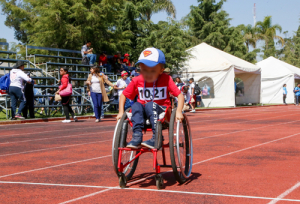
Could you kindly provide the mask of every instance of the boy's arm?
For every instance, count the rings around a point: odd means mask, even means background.
[[[176,120],[179,120],[181,122],[184,118],[182,112],[182,111],[184,104],[184,97],[182,93],[181,93],[177,96],[178,100],[178,105],[176,113]]]
[[[121,118],[124,113],[124,109],[126,98],[122,93],[119,100],[119,112],[116,118],[117,120],[121,119]]]

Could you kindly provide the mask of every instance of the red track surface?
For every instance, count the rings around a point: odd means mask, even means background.
[[[57,122],[24,124],[0,126],[0,203],[171,203],[287,203],[300,202],[300,163],[299,159],[300,151],[300,108],[292,106],[278,106],[276,107],[260,107],[249,109],[222,110],[198,112],[194,114],[188,114],[192,126],[194,153],[194,161],[192,178],[182,185],[177,184],[170,169],[164,169],[165,189],[160,191],[156,190],[153,174],[151,154],[143,155],[140,160],[136,172],[127,189],[118,189],[118,179],[112,167],[111,148],[114,127],[116,123],[112,118],[97,124],[92,120],[85,120],[78,123],[64,124]]]

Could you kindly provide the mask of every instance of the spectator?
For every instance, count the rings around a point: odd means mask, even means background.
[[[92,67],[90,70],[91,73],[90,74],[87,80],[87,87],[88,95],[91,96],[94,107],[94,109],[96,120],[95,122],[100,122],[101,120],[100,116],[101,118],[102,106],[103,102],[107,102],[109,101],[104,84],[104,82],[111,86],[113,86],[113,84],[107,79],[103,73],[100,73],[100,71],[98,67]]]
[[[177,77],[175,78],[175,82],[176,86],[180,89],[179,90],[181,90],[181,88],[185,85],[180,78],[181,77]]]
[[[191,96],[188,90],[189,90],[189,87],[187,86],[183,86],[181,89],[181,91],[184,97],[184,104],[183,111],[185,111],[189,109],[189,107]]]
[[[25,84],[24,91],[24,95],[26,100],[26,104],[22,112],[23,116],[23,117],[27,119],[28,112],[29,110],[29,114],[30,118],[35,118],[34,109],[34,92],[33,88],[34,84],[34,82],[33,80],[31,84],[27,83]],[[30,77],[30,73],[28,73],[27,76]]]
[[[121,79],[119,79],[114,87],[114,89],[118,90],[118,99],[119,99],[124,89],[128,86],[130,82],[128,78],[128,73],[125,71],[124,70],[121,74]]]
[[[295,87],[294,91],[296,99],[296,106],[300,105],[299,104],[300,98],[300,84],[297,84],[297,87]]]
[[[201,99],[202,101],[201,95],[202,91],[201,93],[201,89],[197,83],[195,86],[194,93],[196,96],[196,103],[197,107],[201,107]]]
[[[71,96],[65,96],[67,97],[62,97],[61,104],[62,102],[64,112],[66,116],[66,119],[61,122],[65,123],[69,123],[71,122],[69,113],[70,114],[71,114],[75,122],[79,121],[78,120],[76,116],[75,116],[73,111],[71,107],[70,106],[70,100]],[[60,72],[61,80],[60,79],[61,86],[60,84],[58,91],[55,93],[58,93],[63,90],[67,88],[68,84],[71,83],[68,72],[68,68],[66,67],[62,68],[60,68]]]
[[[127,52],[124,56],[123,63],[127,66],[131,66],[131,64],[129,59],[129,55]]]
[[[92,47],[90,50],[91,42],[92,41],[88,41],[85,45],[82,46],[81,53],[83,58],[86,57],[89,59],[89,64],[92,65],[96,62],[96,54],[94,54],[92,53],[93,49]]]
[[[171,71],[170,68],[166,68],[165,70],[164,68],[164,73],[168,75],[170,75]]]
[[[32,79],[29,77],[23,72],[24,68],[24,62],[20,61],[17,61],[17,62],[13,68],[10,72],[10,82],[9,93],[11,100],[11,102],[12,120],[17,119],[23,119],[25,118],[21,116],[21,114],[26,104],[26,102],[24,98],[24,94],[23,92],[24,88],[23,83],[24,85],[24,81],[28,83],[32,83]],[[18,108],[18,112],[16,115],[16,110],[18,101],[20,101],[19,110]]]
[[[140,74],[140,68],[138,66],[135,71],[134,69],[134,73],[135,77],[139,76]]]
[[[116,51],[118,52],[114,55],[113,60],[115,64],[121,65],[121,52],[120,51]]]
[[[283,87],[283,102],[286,106],[287,105],[286,100],[287,95],[287,91],[286,84],[284,84]]]
[[[112,65],[108,64],[107,54],[106,56],[106,51],[103,51],[99,57],[99,65],[105,67],[107,72],[111,72],[111,66]]]
[[[194,91],[195,87],[194,80],[195,79],[191,78],[189,80],[189,92],[191,96],[190,103],[190,104],[192,108],[191,112],[193,113],[197,112],[195,110],[196,98],[196,94],[195,96]]]

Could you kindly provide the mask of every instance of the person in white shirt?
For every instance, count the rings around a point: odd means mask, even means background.
[[[13,68],[10,72],[10,80],[9,93],[11,100],[12,120],[17,119],[23,119],[25,118],[21,116],[22,111],[24,108],[26,104],[26,100],[25,99],[23,89],[24,91],[24,82],[31,83],[32,83],[32,79],[26,74],[23,72],[24,68],[24,62],[22,61],[17,61],[16,65]],[[19,110],[18,108],[18,112],[16,115],[16,110],[18,101],[20,101]]]
[[[130,81],[128,78],[128,73],[125,71],[124,70],[121,74],[121,79],[117,80],[117,82],[115,86],[114,85],[114,89],[118,90],[118,97],[119,99],[124,89],[129,85]]]
[[[196,99],[196,95],[194,93],[195,83],[194,85],[194,80],[195,79],[191,78],[189,80],[189,92],[191,96],[190,103],[190,104],[192,108],[191,112],[193,113],[197,112],[195,110]]]
[[[96,119],[95,123],[96,122],[100,122],[101,121],[102,107],[103,102],[107,102],[109,101],[104,84],[104,82],[112,87],[113,85],[102,72],[101,74],[100,71],[98,67],[92,67],[90,70],[91,74],[89,76],[87,80],[87,87],[88,95],[91,96],[93,105],[94,105],[94,111]]]

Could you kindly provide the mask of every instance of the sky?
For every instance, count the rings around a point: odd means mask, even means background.
[[[229,13],[229,17],[232,18],[231,25],[236,26],[242,24],[253,24],[253,6],[255,2],[256,4],[257,21],[262,21],[265,16],[272,15],[272,24],[278,24],[282,26],[282,31],[288,31],[288,35],[280,34],[283,37],[288,37],[293,35],[293,32],[295,32],[300,24],[300,0],[228,0],[223,4],[223,9]],[[172,1],[176,8],[176,20],[179,20],[188,14],[190,10],[190,5],[198,5],[197,0],[172,0]],[[14,31],[4,25],[5,17],[1,12],[0,19],[0,38],[6,38],[8,42],[18,42],[14,38]],[[164,12],[160,12],[152,16],[152,21],[156,23],[161,20],[167,20],[168,15]]]

